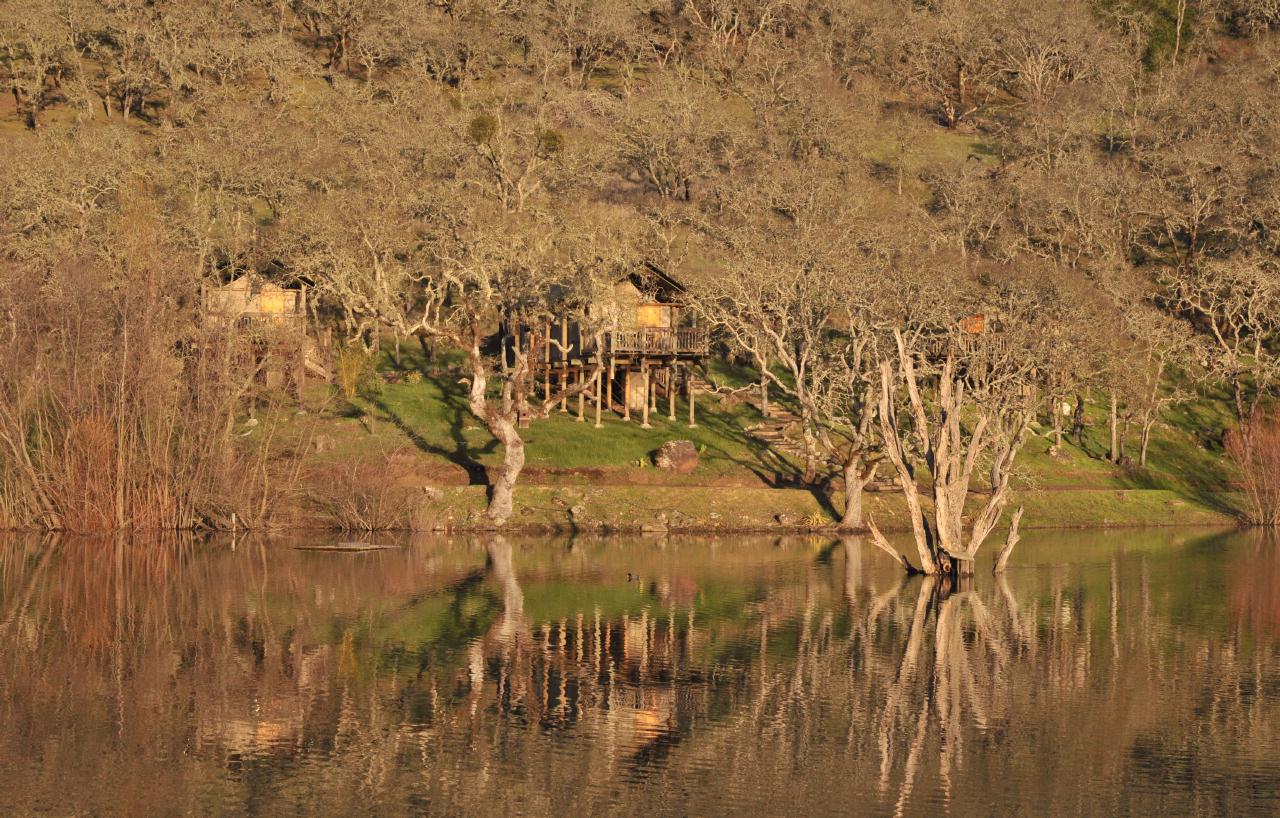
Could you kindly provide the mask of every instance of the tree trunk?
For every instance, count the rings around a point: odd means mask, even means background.
[[[992,573],[999,574],[1003,573],[1013,549],[1020,540],[1019,529],[1021,519],[1024,511],[1024,507],[1019,507],[1012,516],[1008,533],[1005,542],[997,556]]]
[[[813,486],[817,480],[817,458],[816,454],[813,450],[814,445],[812,441],[807,439],[809,434],[805,433],[806,440],[805,441],[806,446],[804,468],[802,476],[802,482],[806,485]]]
[[[468,355],[471,372],[471,381],[468,392],[468,408],[475,417],[483,421],[489,431],[503,447],[503,464],[497,480],[492,482],[486,516],[491,526],[500,527],[511,517],[514,505],[514,488],[525,463],[524,442],[519,433],[517,425],[519,403],[512,403],[507,412],[490,405],[486,397],[489,372],[480,347],[482,339],[479,330],[473,330]]]
[[[895,469],[912,524],[913,536],[922,565],[916,570],[905,556],[896,552],[875,525],[873,520],[868,520],[868,526],[876,546],[894,556],[908,573],[922,572],[928,574],[937,573],[932,537],[927,527],[912,469],[908,464],[906,451],[899,436],[901,432],[894,406],[894,369],[888,360],[882,360],[880,365],[881,375],[881,391],[877,416],[885,446],[885,453]],[[904,369],[904,379],[914,379],[914,372],[899,339],[899,365]]]
[[[1084,444],[1083,438],[1085,427],[1085,403],[1082,395],[1077,394],[1075,399],[1076,401],[1073,419],[1073,424],[1072,435],[1075,437],[1077,446],[1083,448]]]
[[[840,530],[858,530],[863,528],[863,503],[862,492],[865,484],[856,461],[852,459],[845,464],[843,469],[844,479],[845,508],[839,526]]]
[[[504,455],[502,467],[498,477],[492,484],[486,516],[494,526],[503,526],[513,513],[514,501],[514,489],[525,462],[525,454],[524,443],[514,423],[506,418],[495,418],[490,425],[490,430],[503,446]]]
[[[1140,448],[1139,465],[1144,468],[1146,467],[1150,438],[1153,425],[1153,421],[1147,421],[1143,423],[1140,439]]]
[[[1110,395],[1109,422],[1110,442],[1110,446],[1108,454],[1108,459],[1111,463],[1116,464],[1120,463],[1118,412],[1118,398],[1115,390],[1111,390]]]
[[[804,451],[804,470],[802,480],[805,485],[813,485],[817,479],[817,438],[813,431],[812,413],[802,402],[801,413],[801,428]],[[801,395],[801,401],[805,400]]]
[[[1063,437],[1062,414],[1060,410],[1060,399],[1056,398],[1051,400],[1050,408],[1052,419],[1054,438],[1054,447],[1056,451],[1060,451],[1063,443]]]

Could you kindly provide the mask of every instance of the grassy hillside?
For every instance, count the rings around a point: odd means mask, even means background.
[[[595,428],[590,402],[585,423],[576,419],[576,402],[525,429],[527,460],[515,525],[562,528],[573,523],[571,509],[576,507],[592,524],[631,529],[642,525],[721,528],[774,526],[780,517],[793,526],[826,524],[836,515],[827,486],[803,486],[799,459],[756,438],[749,429],[764,420],[755,403],[725,395],[703,394],[698,397],[698,428],[687,427],[687,403],[678,401],[676,421],[667,419],[664,400],[648,431],[606,410],[601,428]],[[379,363],[380,394],[346,401],[334,388],[317,383],[309,390],[305,410],[263,414],[245,436],[271,436],[276,447],[305,451],[302,496],[323,492],[379,494],[384,505],[419,504],[417,497],[393,493],[407,487],[434,487],[417,525],[460,524],[483,508],[487,468],[497,465],[502,455],[495,441],[466,409],[464,394],[448,359],[427,365],[419,352],[406,349],[398,367],[386,355]],[[1026,504],[1028,527],[1228,522],[1233,511],[1232,472],[1218,442],[1229,419],[1229,408],[1212,394],[1178,408],[1155,430],[1147,468],[1114,466],[1104,459],[1109,442],[1106,407],[1089,404],[1083,447],[1070,440],[1055,456],[1051,429],[1038,426],[1019,459],[1016,502]],[[652,454],[664,441],[690,439],[700,450],[700,465],[691,476],[674,475],[653,467]],[[888,527],[897,527],[903,513],[897,493],[889,486],[867,497],[867,511]],[[750,383],[753,373],[715,360],[710,371],[715,382],[729,389]],[[1136,454],[1136,430],[1130,430],[1129,450]]]

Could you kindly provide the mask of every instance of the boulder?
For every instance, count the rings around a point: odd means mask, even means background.
[[[698,464],[698,454],[695,444],[688,440],[673,440],[665,443],[655,452],[654,463],[659,468],[672,471],[678,474],[690,474],[695,470]]]

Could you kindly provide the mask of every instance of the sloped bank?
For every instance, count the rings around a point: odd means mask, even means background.
[[[528,486],[517,488],[515,513],[504,529],[512,532],[581,531],[655,532],[680,531],[758,532],[831,528],[835,521],[834,510],[824,505],[813,492],[801,489],[682,486]],[[1239,518],[1231,511],[1236,497],[1226,492],[1191,499],[1169,490],[1129,489],[1063,489],[1017,493],[1013,504],[1026,506],[1023,528],[1106,528],[1140,526],[1220,526],[1237,524]],[[484,529],[485,488],[481,486],[442,487],[425,492],[412,516],[412,527],[424,530],[461,531]],[[905,530],[908,526],[905,505],[896,493],[867,494],[865,502],[866,515],[886,530]]]

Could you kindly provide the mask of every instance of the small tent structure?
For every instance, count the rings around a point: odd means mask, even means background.
[[[560,390],[583,381],[599,362],[606,375],[595,383],[596,422],[599,426],[604,405],[618,406],[624,420],[630,420],[633,413],[641,415],[643,427],[648,427],[650,410],[656,410],[659,396],[667,398],[669,416],[674,420],[676,396],[683,381],[689,404],[689,424],[696,425],[693,385],[690,369],[700,364],[710,350],[707,331],[697,327],[684,308],[685,287],[653,263],[648,263],[614,283],[608,301],[586,305],[592,324],[601,329],[599,336],[585,329],[578,320],[565,317],[544,321],[538,326],[521,328],[504,338],[504,355],[516,348],[527,353],[541,379],[544,396],[553,395],[553,382]],[[579,395],[579,420],[585,420],[584,395]],[[568,411],[567,402],[562,401],[561,411]]]
[[[282,286],[254,273],[240,274],[223,284],[202,288],[202,307],[205,320],[223,326],[230,331],[251,336],[256,362],[262,369],[262,378],[267,386],[276,388],[290,385],[299,400],[308,369],[327,378],[327,373],[317,360],[318,346],[306,333],[307,289],[303,283],[292,287]]]

